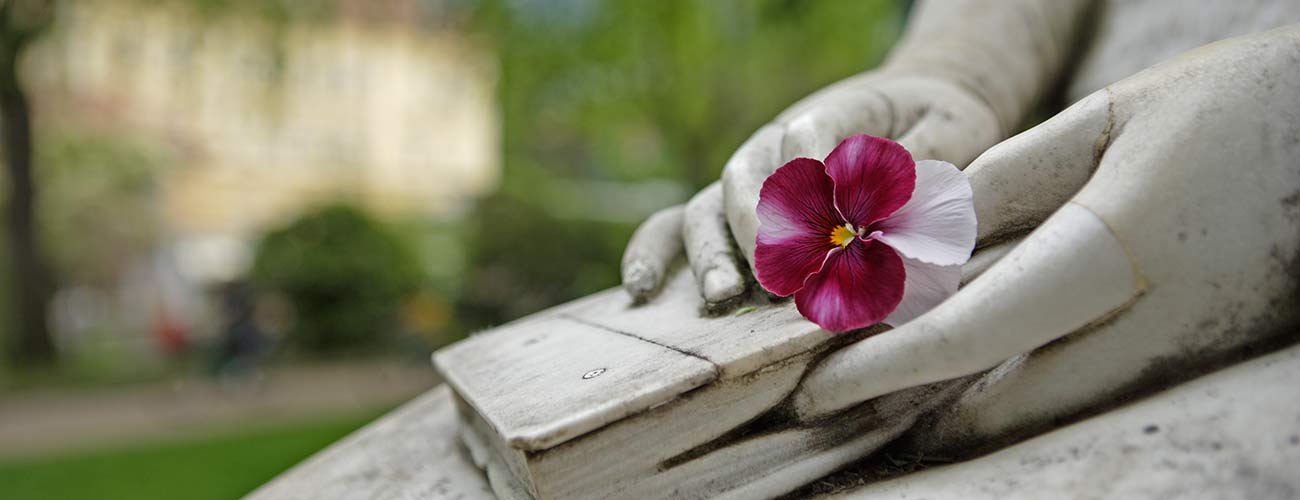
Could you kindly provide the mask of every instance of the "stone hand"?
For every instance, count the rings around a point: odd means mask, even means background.
[[[954,409],[954,424],[985,432],[1102,404],[1139,383],[1189,376],[1201,364],[1295,330],[1300,309],[1295,293],[1300,286],[1300,25],[1207,45],[1094,93],[1053,118],[986,151],[965,170],[972,181],[981,247],[1037,227],[1007,254],[945,302],[911,322],[837,351],[811,372],[792,396],[795,412],[805,421],[902,389],[979,373],[1014,359],[992,373],[964,404],[1000,413],[995,417]]]
[[[645,300],[655,291],[683,245],[703,298],[713,306],[740,296],[747,286],[746,261],[752,265],[757,227],[755,211],[762,182],[776,169],[794,157],[822,158],[845,137],[860,133],[892,138],[906,146],[916,159],[939,159],[963,167],[988,147],[1003,139],[1050,80],[1064,55],[1063,42],[1071,37],[1073,21],[1087,1],[1077,0],[1055,2],[964,0],[920,4],[904,37],[883,67],[838,82],[796,103],[752,135],[727,161],[721,181],[703,190],[684,207],[673,207],[649,219],[630,241],[623,262],[623,285],[636,299]]]

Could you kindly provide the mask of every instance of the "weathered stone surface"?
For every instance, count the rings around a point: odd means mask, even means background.
[[[824,497],[838,499],[943,499],[1124,498],[1133,499],[1200,498],[1284,499],[1300,497],[1300,475],[1295,474],[1295,464],[1300,463],[1300,398],[1296,398],[1296,381],[1300,379],[1300,346],[1293,347],[1220,371],[1114,410],[979,458],[868,485],[855,485]],[[311,458],[249,495],[254,500],[288,499],[473,500],[494,498],[485,480],[457,439],[458,424],[449,390],[440,386]]]
[[[465,438],[477,465],[486,469],[495,492],[518,492],[540,498],[676,497],[705,499],[735,489],[744,484],[770,482],[772,472],[803,462],[802,475],[779,477],[786,490],[839,467],[898,435],[919,411],[882,427],[876,412],[859,412],[840,420],[789,428],[767,427],[745,431],[754,435],[743,443],[728,441],[727,437],[782,403],[820,352],[852,340],[855,336],[835,336],[802,319],[790,304],[771,304],[765,297],[755,297],[751,313],[716,316],[701,314],[705,306],[686,268],[676,266],[663,298],[637,307],[621,289],[599,293],[473,337],[436,353],[435,363],[460,403]],[[870,429],[872,436],[853,440],[844,429]],[[922,398],[907,396],[897,400],[920,406]]]
[[[459,427],[449,389],[440,385],[306,460],[246,497],[256,500],[348,500],[359,499],[382,500],[490,500],[494,497],[486,480],[470,459],[456,435]]]
[[[1146,499],[1189,498],[1236,499],[1291,499],[1300,497],[1300,399],[1296,381],[1300,381],[1300,346],[1296,346],[1217,372],[1124,407],[967,462],[940,467],[826,496],[837,499],[972,499],[1105,498]]]
[[[458,343],[438,352],[434,359],[445,380],[469,405],[475,409],[511,448],[528,451],[545,450],[614,421],[672,399],[717,378],[716,366],[704,358],[563,316],[548,316],[516,322]]]
[[[663,292],[648,304],[637,306],[620,290],[608,290],[565,309],[562,314],[616,331],[623,332],[708,359],[718,367],[722,379],[738,377],[817,347],[832,339],[834,335],[801,317],[791,301],[772,305],[762,298],[756,298],[750,303],[756,307],[738,309],[741,314],[714,315],[705,313],[705,302],[698,292],[691,272],[680,268],[670,270]]]

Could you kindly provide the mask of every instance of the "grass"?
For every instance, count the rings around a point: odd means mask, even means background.
[[[377,416],[378,412],[365,415],[314,421],[297,425],[260,426],[226,431],[190,441],[151,444],[18,461],[0,462],[0,485],[6,500],[43,499],[224,499],[239,498],[310,455],[344,436]]]

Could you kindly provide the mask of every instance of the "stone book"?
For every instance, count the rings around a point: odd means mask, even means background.
[[[477,465],[485,470],[497,496],[542,499],[601,498],[765,498],[785,493],[856,460],[905,430],[920,411],[935,405],[957,389],[955,384],[919,388],[855,408],[819,422],[797,424],[782,407],[812,362],[836,347],[880,330],[875,328],[853,335],[834,335],[803,319],[789,301],[772,302],[760,293],[728,314],[707,315],[689,270],[677,269],[657,298],[638,306],[620,289],[613,289],[547,310],[471,337],[434,354],[435,365],[455,394],[463,439]]]

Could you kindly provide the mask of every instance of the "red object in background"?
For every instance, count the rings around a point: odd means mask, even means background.
[[[184,350],[188,344],[186,327],[170,315],[164,310],[160,308],[155,316],[153,327],[153,333],[161,351],[169,355],[174,355]]]

